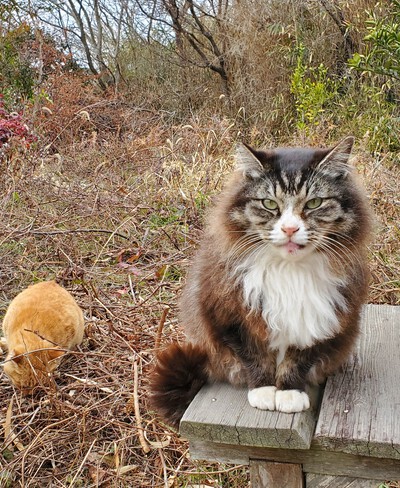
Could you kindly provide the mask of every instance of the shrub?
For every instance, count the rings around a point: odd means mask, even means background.
[[[36,75],[34,70],[29,61],[27,51],[27,44],[31,40],[32,36],[30,28],[27,24],[23,23],[16,28],[8,30],[3,30],[0,23],[0,91],[3,95],[3,99],[6,103],[8,108],[17,106],[21,108],[27,99],[32,99]]]
[[[400,0],[391,0],[389,10],[386,15],[382,15],[381,11],[383,7],[382,3],[378,3],[375,10],[369,14],[366,24],[368,34],[363,38],[366,45],[365,54],[355,53],[349,61],[349,65],[353,68],[362,72],[380,75],[400,81],[400,60],[399,56],[400,46]]]
[[[34,135],[26,124],[21,113],[11,112],[13,113],[8,113],[4,106],[4,100],[2,95],[0,93],[0,150],[4,150],[13,143],[16,144],[23,149],[29,148],[31,143],[37,140],[37,137]]]
[[[326,104],[332,100],[337,94],[337,85],[328,75],[328,70],[322,63],[316,67],[310,67],[305,64],[304,57],[305,50],[303,44],[298,47],[297,64],[291,78],[291,92],[294,97],[297,116],[296,126],[300,131],[304,131],[308,134],[311,129],[318,124],[321,115],[325,110]]]

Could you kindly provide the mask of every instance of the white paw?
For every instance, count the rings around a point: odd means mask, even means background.
[[[275,398],[276,406],[276,410],[283,412],[289,413],[300,412],[306,410],[310,407],[310,401],[308,396],[306,392],[297,390],[277,390]]]
[[[275,410],[275,400],[276,386],[266,386],[257,388],[248,391],[248,400],[251,406],[259,409],[266,410]]]

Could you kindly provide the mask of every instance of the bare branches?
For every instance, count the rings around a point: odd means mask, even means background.
[[[355,44],[348,30],[344,17],[343,12],[335,0],[320,0],[321,5],[337,26],[343,37],[344,47],[345,53],[345,57],[344,61],[347,62],[347,59],[351,57],[355,51]]]
[[[228,3],[223,1],[211,0],[202,4],[197,3],[192,0],[186,0],[182,3],[175,0],[158,0],[154,0],[150,9],[147,10],[142,6],[142,2],[138,2],[139,8],[148,18],[151,23],[162,23],[172,28],[176,45],[176,53],[184,63],[211,70],[220,76],[222,90],[228,97],[230,92],[230,82],[222,40],[225,34],[228,16]],[[169,21],[161,14],[162,10],[169,16]],[[156,17],[155,12],[160,12]]]

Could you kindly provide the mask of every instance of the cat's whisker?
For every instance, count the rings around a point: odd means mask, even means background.
[[[332,256],[336,256],[339,263],[343,266],[343,262],[350,263],[355,260],[362,270],[363,264],[361,258],[348,247],[332,239],[327,236],[322,236],[320,240],[318,241],[319,247]]]
[[[335,241],[331,241],[324,236],[318,236],[310,239],[310,241],[315,243],[316,247],[324,250],[334,252],[337,257],[341,260],[348,260],[349,256],[350,250],[344,246],[338,246]],[[346,252],[339,252],[344,251]]]
[[[267,241],[263,240],[258,240],[256,244],[248,249],[248,252],[244,253],[243,252],[236,256],[236,258],[233,264],[236,265],[240,260],[242,263],[247,262],[256,262],[260,254],[266,250],[271,244]]]
[[[318,245],[318,248],[321,250],[334,262],[340,263],[343,262],[344,256],[339,253],[338,251],[331,247],[326,243],[321,241],[317,241]]]
[[[256,254],[262,250],[263,250],[265,245],[261,242],[262,243],[258,242],[257,244],[247,248],[245,252],[242,251],[237,253],[228,259],[227,262],[228,267],[235,267],[239,264],[238,263],[242,262],[246,260],[251,260]]]
[[[358,264],[362,264],[360,258],[357,253],[354,252],[350,247],[345,245],[345,244],[330,237],[325,235],[326,236],[320,236],[322,240],[328,243],[328,245],[333,247],[341,254],[342,258],[346,260],[347,261],[351,261],[351,257],[352,258],[358,262]],[[342,253],[339,251],[343,251],[343,253]]]
[[[238,257],[242,257],[243,255],[247,255],[247,251],[251,251],[253,247],[256,247],[263,244],[263,240],[262,240],[257,232],[257,234],[253,234],[244,236],[237,241],[232,248],[229,253],[227,259],[228,264],[231,264],[231,262],[236,260]]]

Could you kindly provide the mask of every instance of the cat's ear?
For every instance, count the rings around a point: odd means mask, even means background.
[[[10,351],[8,355],[10,359],[18,365],[22,362],[24,358],[22,350],[14,349]]]
[[[58,359],[62,356],[64,355],[64,350],[61,350],[57,348],[53,349],[49,349],[48,352],[49,359],[50,361]]]
[[[240,143],[237,147],[236,152],[236,159],[237,169],[242,172],[244,176],[251,178],[251,179],[258,178],[262,175],[264,169],[263,165],[257,156],[257,152],[252,148],[248,145],[244,143]]]
[[[352,147],[354,143],[354,136],[348,136],[341,141],[334,147],[327,154],[317,166],[317,169],[328,173],[337,178],[344,178],[351,172],[353,167],[350,162],[349,159]]]

